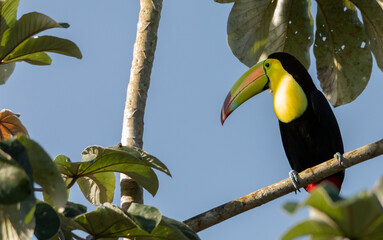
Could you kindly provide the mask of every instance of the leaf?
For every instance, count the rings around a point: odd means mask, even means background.
[[[310,12],[310,1],[304,1],[285,0],[275,1],[268,1],[270,0],[256,1],[249,0],[245,1],[239,1],[235,3],[229,17],[228,26],[228,42],[235,56],[241,61],[250,67],[257,63],[260,60],[266,59],[271,53],[278,52],[287,52],[298,58],[307,69],[310,65],[310,56],[309,49],[313,42],[313,21]]]
[[[380,202],[383,207],[383,177],[381,177],[376,184],[376,185],[373,190],[374,194],[376,195]]]
[[[77,216],[86,212],[87,211],[87,207],[83,205],[71,202],[68,201],[66,205],[65,209],[63,213],[65,217],[72,218],[76,217]]]
[[[300,205],[298,203],[294,202],[287,202],[289,203],[285,203],[283,206],[283,209],[290,214],[292,214],[296,212],[300,207]]]
[[[6,47],[0,52],[0,59],[4,59],[11,53],[15,50],[15,48],[26,40],[37,34],[42,31],[52,28],[61,28],[62,26],[55,21],[49,17],[43,14],[36,12],[30,12],[32,13],[25,14],[18,20],[12,28],[10,28],[4,33],[1,45]]]
[[[51,59],[46,53],[42,52],[37,52],[39,53],[34,53],[25,55],[18,58],[12,59],[12,62],[21,61],[23,60],[24,61],[31,64],[36,65],[50,65],[52,61]]]
[[[147,166],[154,168],[163,172],[169,176],[171,177],[171,174],[169,170],[164,163],[162,163],[159,159],[152,155],[139,148],[135,147],[130,147],[124,146],[122,147],[116,148],[111,148],[123,151],[128,152],[136,156],[141,157],[143,161],[147,163]],[[139,155],[136,154],[138,153]]]
[[[261,0],[257,1],[249,0],[245,0],[241,1],[236,1],[230,13],[227,28],[227,36],[229,45],[234,55],[243,63],[250,67],[259,61],[266,44],[268,40],[269,28],[271,26],[271,22],[277,2],[272,0]]]
[[[331,225],[325,222],[317,220],[305,220],[292,228],[286,233],[282,236],[281,240],[287,240],[294,239],[294,238],[306,235],[319,236],[328,238],[336,236],[343,236],[342,232]]]
[[[0,204],[0,239],[13,239],[28,240],[32,237],[35,225],[35,220],[29,221],[26,225],[24,222],[20,212],[20,204],[9,205],[5,206]]]
[[[53,208],[48,204],[44,202],[39,202],[36,204],[35,219],[35,223],[36,225],[34,231],[34,235],[39,239],[49,239],[58,233],[60,225],[60,220],[57,214]]]
[[[0,21],[0,39],[1,39],[4,32],[6,30],[11,27],[13,27],[16,21],[17,13],[17,8],[19,4],[19,0],[9,0],[5,1],[0,1],[0,12],[2,17]]]
[[[15,63],[11,63],[7,64],[0,64],[0,85],[5,84],[8,79],[13,72],[15,67]]]
[[[123,173],[129,176],[151,193],[154,196],[158,189],[158,180],[156,175],[152,169],[147,165],[151,165],[151,163],[139,158],[140,154],[133,155],[130,153],[122,151],[99,147],[100,146],[93,146],[85,149],[82,153],[82,162],[71,162],[63,155],[56,157],[55,161],[61,173],[65,175],[69,178],[73,178],[78,179],[78,178],[104,172],[118,172]]]
[[[11,111],[12,110],[4,109],[0,111],[0,139],[2,140],[11,138],[12,134],[14,137],[15,135],[20,133],[28,135],[28,133],[27,129],[26,129],[18,118],[19,114],[15,114]]]
[[[112,172],[104,172],[102,173],[92,174],[78,179],[77,182],[81,190],[84,195],[88,200],[90,202],[94,205],[100,205],[106,202],[111,202],[113,201],[115,186],[115,174]]]
[[[376,62],[379,67],[383,72],[383,23],[382,25],[383,17],[383,12],[382,10],[383,6],[379,6],[377,0],[351,0],[359,9],[361,13],[366,33],[370,41],[370,46],[371,50],[375,56]]]
[[[346,7],[341,0],[334,1],[332,0],[318,0],[317,23],[317,29],[315,38],[314,51],[316,59],[318,78],[321,82],[321,86],[326,96],[335,107],[341,105],[351,102],[359,96],[366,86],[371,75],[372,63],[372,58],[368,43],[368,39],[364,31],[363,26],[359,20],[356,11]]]
[[[11,54],[4,58],[3,62],[7,63],[15,61],[23,61],[21,60],[30,61],[31,54],[41,53],[45,51],[52,52],[74,57],[81,59],[82,57],[81,51],[79,49],[76,44],[69,40],[56,37],[52,36],[43,36],[39,37],[35,36],[37,37],[30,38],[19,45],[15,49]],[[46,62],[45,55],[43,59],[39,59],[40,55],[34,56],[32,55],[33,59],[37,59],[41,62]]]
[[[163,239],[174,240],[178,240],[199,239],[197,235],[188,227],[184,224],[165,217],[161,217],[161,213],[156,208],[139,204],[134,204],[126,212],[113,205],[107,203],[94,211],[77,216],[75,220],[85,231],[89,233],[95,238],[129,237],[130,239],[155,240]],[[151,233],[147,232],[152,229]],[[152,226],[156,226],[154,230]]]
[[[53,162],[49,156],[40,145],[24,136],[18,136],[16,139],[21,142],[26,149],[29,157],[29,160],[33,170],[33,177],[35,182],[41,186],[44,190],[44,195],[47,194],[52,201],[52,205],[57,208],[59,212],[63,211],[65,207],[67,196],[66,187],[63,179],[55,164]]]
[[[10,204],[19,202],[27,198],[32,192],[32,185],[29,178],[26,173],[16,162],[5,159],[1,153],[0,158],[0,204]]]

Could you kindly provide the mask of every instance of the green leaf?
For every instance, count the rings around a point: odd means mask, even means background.
[[[127,152],[132,154],[133,155],[138,157],[139,158],[141,157],[144,162],[146,162],[146,165],[153,168],[161,171],[171,177],[171,174],[169,170],[164,163],[162,163],[159,159],[143,150],[139,148],[123,146],[123,147],[116,148],[112,148],[110,149],[115,149]]]
[[[26,62],[35,65],[50,65],[52,61],[51,59],[46,53],[42,52],[36,52],[38,53],[27,54],[23,56],[16,58],[11,59],[13,60],[7,61],[8,62],[24,61]]]
[[[20,204],[9,205],[5,206],[0,204],[0,239],[13,239],[28,240],[32,237],[34,230],[35,224],[34,220],[30,221],[26,224],[23,217],[21,215],[20,208]]]
[[[373,191],[379,200],[382,206],[383,206],[383,177],[381,177],[378,181],[376,185],[373,190]]]
[[[13,72],[15,67],[15,63],[11,63],[7,64],[0,64],[0,85],[5,84],[8,79]]]
[[[290,240],[300,236],[309,235],[330,238],[330,237],[339,236],[343,236],[342,232],[335,227],[325,222],[317,220],[305,220],[292,228],[286,233],[282,236],[281,240]]]
[[[377,0],[351,0],[359,9],[361,13],[363,20],[364,26],[368,37],[370,41],[370,46],[371,50],[375,56],[376,62],[379,67],[383,72],[383,23],[382,25],[383,19],[383,14],[382,7],[378,4]]]
[[[7,63],[9,62],[16,61],[29,60],[31,54],[38,53],[46,51],[48,52],[52,52],[74,57],[81,59],[82,57],[81,51],[79,49],[76,44],[69,40],[56,37],[52,36],[44,36],[38,37],[36,36],[25,41],[21,44],[17,46],[13,52],[4,58],[3,62]]]
[[[290,214],[292,214],[296,212],[300,207],[300,205],[296,202],[288,202],[283,205],[283,209]]]
[[[317,29],[315,38],[314,51],[317,66],[318,78],[321,82],[321,86],[326,96],[335,107],[341,105],[351,102],[359,96],[366,86],[371,75],[372,63],[372,58],[367,37],[362,25],[357,16],[356,10],[345,7],[343,1],[339,0],[335,1],[331,0],[317,0],[318,8],[316,25]]]
[[[104,148],[97,146],[93,146],[85,149],[82,154],[82,162],[71,162],[63,155],[56,157],[55,161],[61,173],[67,176],[67,178],[73,178],[78,179],[78,178],[104,172],[118,172],[123,173],[129,176],[151,193],[154,196],[158,189],[158,180],[156,175],[152,169],[147,165],[152,165],[151,163],[139,158],[139,154],[134,155],[128,152]]]
[[[100,205],[106,202],[111,202],[113,201],[115,186],[115,174],[112,172],[102,172],[104,173],[91,174],[84,177],[79,178],[77,181],[81,191],[88,200],[90,202],[94,205]]]
[[[35,219],[36,225],[34,231],[34,235],[39,239],[49,239],[58,233],[60,225],[60,220],[57,214],[53,208],[48,204],[44,202],[39,202],[36,204]]]
[[[19,0],[9,0],[5,1],[0,1],[0,12],[2,17],[0,20],[0,41],[2,37],[4,32],[9,28],[14,26],[16,22],[17,12],[17,8],[19,4]]]
[[[86,212],[87,211],[87,207],[83,205],[71,202],[68,201],[66,205],[65,209],[63,213],[65,217],[72,218],[76,217],[77,216]]]
[[[310,66],[310,56],[309,49],[313,42],[313,20],[310,11],[310,1],[296,1],[292,0],[280,1],[271,1],[267,0],[259,1],[245,0],[247,1],[239,1],[235,3],[229,17],[228,26],[228,42],[235,56],[241,61],[250,67],[255,64],[260,60],[265,60],[269,54],[276,52],[287,52],[293,55],[307,68]]]
[[[235,2],[229,16],[227,28],[227,36],[229,45],[234,55],[243,63],[250,67],[259,61],[268,40],[269,28],[271,25],[272,18],[278,1],[266,0],[261,0],[257,1],[249,0]]]
[[[54,164],[49,156],[40,145],[24,136],[18,136],[16,139],[21,142],[26,149],[28,154],[29,160],[33,170],[33,178],[37,184],[39,184],[44,190],[44,194],[47,194],[52,201],[52,205],[56,207],[60,212],[64,210],[66,202],[67,196],[66,187],[63,179],[55,164]]]
[[[27,198],[32,192],[32,185],[29,178],[24,170],[20,167],[19,167],[17,163],[11,160],[5,159],[1,153],[0,158],[0,204],[10,204],[19,202]]]
[[[159,210],[153,207],[141,204],[133,203],[132,203],[126,212],[127,216],[131,219],[136,223],[138,227],[146,232],[150,233],[157,227],[160,222],[162,218],[162,216]]]
[[[128,209],[128,211],[124,211],[113,205],[107,203],[94,211],[77,216],[75,220],[83,229],[95,238],[104,238],[127,237],[132,239],[153,240],[167,239],[170,240],[178,240],[199,239],[197,235],[189,227],[184,224],[165,217],[161,217],[161,213],[156,208],[142,205],[140,204],[132,204],[133,207]],[[151,233],[146,231],[152,230]],[[154,230],[152,226],[156,226]]]
[[[0,55],[0,59],[6,58],[10,53],[14,51],[16,47],[28,39],[42,31],[52,28],[61,28],[62,26],[55,21],[49,17],[43,14],[37,12],[34,12],[23,15],[15,24],[14,27],[10,28],[4,33],[1,45],[5,47]]]

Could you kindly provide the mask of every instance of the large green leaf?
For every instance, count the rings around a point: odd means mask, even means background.
[[[104,238],[127,237],[132,239],[153,240],[167,239],[170,240],[178,240],[199,239],[197,235],[188,227],[184,224],[168,218],[162,217],[160,212],[156,208],[135,203],[130,206],[128,210],[124,211],[115,206],[109,204],[105,204],[94,211],[77,216],[74,220],[84,229],[95,238]]]
[[[0,59],[4,59],[7,55],[14,51],[16,47],[28,39],[42,31],[52,28],[63,27],[63,26],[55,21],[49,17],[43,14],[34,12],[23,15],[19,20],[18,20],[12,28],[10,28],[4,33],[1,45],[4,46],[0,54]]]
[[[351,0],[360,10],[362,16],[365,29],[370,41],[370,46],[371,50],[375,56],[376,62],[379,67],[383,72],[383,9],[382,11],[383,6],[380,6],[376,0]]]
[[[347,8],[342,0],[318,0],[317,15],[316,23],[317,29],[315,38],[314,51],[316,58],[317,71],[321,86],[326,96],[334,106],[342,105],[351,102],[363,91],[367,84],[370,77],[372,66],[372,58],[369,46],[369,42],[362,25],[357,16],[356,10],[351,8]]]
[[[264,50],[264,48],[268,40],[269,29],[276,5],[277,5],[277,1],[269,0],[261,0],[257,1],[251,0],[244,0],[235,2],[229,16],[227,27],[227,36],[229,45],[234,55],[243,63],[250,67],[258,62]]]
[[[72,162],[66,157],[62,155],[56,157],[55,162],[62,173],[68,178],[80,179],[80,177],[84,177],[104,172],[118,172],[123,173],[131,177],[152,194],[155,195],[158,189],[158,180],[156,175],[153,170],[149,166],[153,165],[152,163],[141,158],[139,153],[131,154],[129,152],[99,147],[100,146],[93,146],[85,149],[82,154],[82,162]]]
[[[41,146],[32,140],[22,135],[17,137],[16,139],[23,144],[27,151],[30,163],[32,167],[33,171],[33,178],[35,182],[41,186],[44,190],[44,194],[47,194],[52,201],[52,205],[56,207],[60,211],[64,210],[67,198],[66,186],[62,177],[56,166],[48,155]]]
[[[247,0],[235,2],[228,20],[228,42],[235,56],[249,67],[262,60],[272,53],[277,52],[287,52],[295,56],[307,69],[310,65],[310,58],[309,49],[313,42],[313,20],[310,11],[310,1],[282,0],[276,1],[264,0],[260,1]]]
[[[69,40],[56,37],[52,36],[46,36],[36,37],[38,36],[28,39],[16,47],[14,51],[6,57],[4,58],[3,62],[6,63],[17,61],[31,61],[31,57],[34,62],[44,63],[44,65],[50,64],[50,59],[48,60],[46,56],[41,54],[43,52],[52,52],[74,57],[81,59],[82,57],[81,51],[79,49],[76,44]]]
[[[34,231],[35,223],[34,219],[33,219],[27,223],[24,222],[24,218],[21,215],[20,204],[16,204],[10,205],[5,206],[0,204],[0,239],[12,239],[27,240],[31,239]]]
[[[39,202],[36,204],[35,219],[35,223],[36,225],[34,231],[34,235],[39,239],[49,239],[55,235],[56,235],[59,230],[60,225],[60,221],[59,217],[54,209],[48,204],[44,202]]]
[[[79,178],[77,182],[82,192],[87,199],[94,205],[100,205],[106,202],[111,202],[113,201],[115,186],[115,174],[112,172],[103,172],[101,173],[93,174]]]
[[[50,57],[46,53],[42,52],[36,52],[38,53],[27,54],[22,56],[18,58],[15,58],[7,62],[10,62],[14,64],[14,62],[19,61],[24,61],[31,64],[36,65],[50,65],[52,61]],[[1,64],[0,66],[2,66]]]
[[[289,240],[302,236],[311,234],[310,235],[318,237],[324,237],[325,239],[329,239],[330,237],[339,236],[343,236],[341,231],[334,226],[326,222],[325,222],[318,220],[313,219],[309,220],[306,220],[298,224],[292,228],[288,230],[288,232],[284,234],[281,240]]]
[[[15,162],[13,160],[9,160],[3,157],[3,154],[0,154],[0,204],[10,204],[19,202],[27,198],[32,192],[32,185],[28,176],[24,170]]]
[[[0,13],[2,17],[1,19],[0,17],[0,42],[4,32],[9,28],[14,26],[16,21],[17,13],[17,8],[19,4],[19,0],[5,0],[7,1],[1,0],[3,1],[0,1]]]

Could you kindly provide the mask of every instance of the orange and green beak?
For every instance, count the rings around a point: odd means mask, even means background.
[[[223,105],[221,113],[221,121],[222,125],[228,116],[238,107],[243,103],[252,97],[267,89],[269,80],[265,72],[264,67],[264,62],[262,61],[252,67],[239,78],[230,91],[227,96]]]

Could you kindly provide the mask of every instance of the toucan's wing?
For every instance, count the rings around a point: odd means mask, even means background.
[[[342,155],[344,153],[343,144],[341,135],[337,121],[331,108],[327,100],[321,92],[317,90],[311,92],[311,102],[314,113],[320,124],[322,129],[327,129],[330,131],[325,131],[328,136],[327,137],[328,141],[330,142],[334,152],[334,154],[339,151]]]

